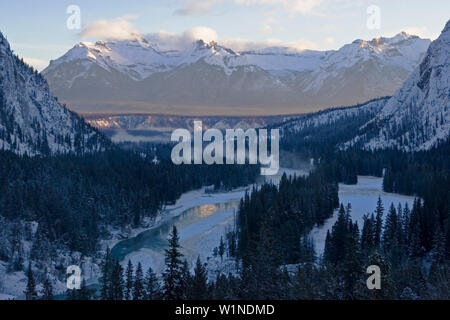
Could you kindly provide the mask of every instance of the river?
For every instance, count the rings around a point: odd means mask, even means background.
[[[111,250],[112,256],[124,265],[130,260],[136,265],[140,261],[145,271],[150,266],[155,272],[160,273],[164,270],[164,251],[167,247],[167,239],[174,225],[179,230],[181,250],[191,267],[199,255],[203,262],[208,260],[214,249],[220,243],[220,237],[225,235],[228,230],[232,230],[234,226],[235,216],[240,200],[253,186],[249,186],[231,192],[207,194],[204,189],[192,191],[182,195],[175,205],[167,207],[164,211],[162,220],[154,226],[129,239],[118,242]],[[297,169],[280,169],[279,174],[260,181],[258,185],[265,181],[269,181],[278,185],[283,173],[290,175],[306,175],[310,171]]]
[[[164,251],[167,247],[167,239],[174,225],[178,228],[180,235],[180,243],[182,247],[182,252],[191,266],[197,257],[201,257],[202,261],[207,261],[212,254],[214,248],[218,246],[221,237],[229,230],[234,228],[235,215],[241,198],[249,191],[250,187],[226,193],[206,194],[203,189],[189,192],[183,195],[174,206],[169,207],[165,210],[163,219],[153,227],[131,238],[117,243],[112,249],[112,255],[124,265],[129,259],[135,264],[140,261],[145,271],[148,267],[152,267],[155,272],[160,273],[164,270]],[[359,176],[357,185],[339,185],[339,194],[340,202],[345,204],[352,203],[352,218],[357,221],[361,228],[364,214],[371,212],[375,209],[378,198],[380,195],[387,211],[392,202],[396,207],[400,202],[403,206],[407,202],[411,209],[414,198],[397,194],[382,192],[382,178]],[[318,255],[322,254],[327,230],[331,229],[337,218],[336,212],[323,226],[314,228],[311,233]],[[303,175],[308,173],[303,170],[283,169],[279,175],[271,178],[271,182],[278,183],[282,173]]]

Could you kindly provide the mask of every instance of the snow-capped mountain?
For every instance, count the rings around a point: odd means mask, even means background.
[[[367,149],[397,148],[407,151],[427,150],[450,137],[450,20],[446,25],[439,38],[431,44],[424,59],[404,84],[386,104],[376,117],[361,128],[361,134],[349,142],[345,146],[357,145]]]
[[[246,114],[274,114],[303,112],[329,106],[350,105],[382,96],[391,95],[397,90],[422,59],[431,41],[401,33],[392,38],[380,38],[369,41],[358,40],[335,51],[298,51],[288,48],[276,47],[253,51],[237,52],[213,42],[207,43],[200,40],[181,50],[163,50],[153,43],[149,43],[142,35],[127,41],[100,41],[94,44],[81,42],[63,56],[52,62],[43,72],[53,93],[76,110],[86,112],[119,111],[123,112],[152,111],[155,105],[181,106],[188,110],[190,106],[222,107],[220,112],[232,115],[239,109],[241,113],[243,108],[251,111]]]
[[[104,136],[84,122],[81,118],[58,103],[57,99],[50,94],[47,82],[44,78],[12,53],[9,43],[0,32],[0,149],[13,151],[19,154],[26,154],[31,155],[65,153],[82,153],[100,150],[104,149],[109,143]]]

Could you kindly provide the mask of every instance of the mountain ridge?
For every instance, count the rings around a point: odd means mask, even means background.
[[[60,104],[56,98],[51,95],[47,82],[41,75],[12,53],[10,44],[0,31],[0,149],[12,151],[21,155],[26,154],[30,156],[55,154],[74,153],[80,154],[90,152],[103,150],[109,145],[109,141],[99,132],[84,122],[82,118]]]
[[[198,106],[225,107],[231,116],[239,109],[247,108],[249,115],[254,114],[256,107],[260,108],[262,113],[286,114],[312,111],[338,105],[351,105],[382,96],[391,95],[398,89],[423,56],[430,41],[403,33],[394,37],[374,39],[370,41],[356,40],[338,50],[322,51],[305,50],[297,51],[284,47],[272,47],[259,50],[236,52],[215,42],[207,43],[199,40],[182,50],[163,50],[141,37],[125,41],[100,41],[95,44],[89,43],[78,44],[66,54],[54,61],[42,72],[49,82],[52,92],[63,101],[70,102],[72,107],[78,112],[101,112],[112,111],[111,100],[118,104],[122,112],[144,111],[153,113],[152,104],[159,104],[167,106],[181,106],[180,110]],[[143,105],[138,111],[137,105]]]
[[[344,149],[355,145],[370,150],[395,148],[406,151],[415,151],[428,150],[449,138],[450,132],[450,19],[438,39],[432,42],[423,61],[413,72],[405,83],[385,105],[378,115],[362,127],[359,135],[345,144]]]

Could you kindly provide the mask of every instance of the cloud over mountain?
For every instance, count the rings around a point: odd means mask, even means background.
[[[129,21],[137,17],[130,15],[126,15],[120,17],[108,20],[104,19],[98,20],[88,23],[82,31],[81,30],[80,36],[82,39],[91,38],[98,38],[110,40],[128,40],[133,38],[135,34],[139,34],[139,32],[135,25]]]

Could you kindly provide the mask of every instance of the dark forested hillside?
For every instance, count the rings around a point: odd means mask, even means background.
[[[3,226],[17,226],[5,229],[0,235],[0,259],[16,265],[15,269],[22,269],[21,263],[24,259],[20,243],[21,238],[30,238],[29,222],[37,222],[37,230],[33,239],[32,259],[40,260],[43,251],[47,254],[58,248],[81,252],[88,255],[96,253],[99,238],[107,238],[109,229],[127,226],[139,227],[144,217],[154,217],[163,206],[175,202],[183,192],[203,186],[214,185],[218,188],[225,189],[246,185],[254,181],[259,173],[257,166],[176,166],[162,159],[157,165],[152,161],[153,157],[129,151],[116,150],[108,152],[81,156],[37,157],[33,158],[23,157],[7,152],[0,152],[0,218]]]
[[[366,103],[348,107],[334,108],[307,115],[297,119],[290,120],[282,124],[281,127],[283,134],[281,142],[281,148],[287,151],[296,152],[306,159],[315,158],[320,158],[324,153],[333,152],[337,149],[339,144],[347,141],[355,136],[358,132],[360,127],[373,118],[381,109],[388,98],[384,97],[385,98],[375,99]]]
[[[238,227],[238,255],[244,260],[251,260],[255,253],[269,249],[262,246],[270,243],[274,261],[285,264],[296,263],[300,260],[301,251],[299,238],[302,234],[307,234],[314,225],[320,225],[333,214],[334,209],[338,207],[339,202],[337,184],[326,179],[319,170],[306,177],[288,177],[284,174],[279,186],[268,184],[263,186],[258,190],[254,189],[251,194],[242,199],[239,209]]]

